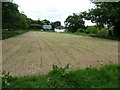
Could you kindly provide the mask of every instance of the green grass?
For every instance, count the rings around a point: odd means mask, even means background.
[[[2,35],[0,35],[0,40],[9,39],[7,38],[15,37],[15,36],[23,34],[29,31],[33,31],[46,32],[50,32],[48,33],[53,32],[53,30],[49,31],[42,31],[38,29],[33,29],[35,30],[16,30],[10,31],[6,30],[2,30]],[[0,34],[1,34],[1,33],[0,32]],[[2,36],[2,37],[1,38],[1,36]]]
[[[19,30],[11,31],[3,30],[2,33],[2,38],[3,40],[9,38],[14,37],[18,35],[24,34],[25,33],[29,31],[25,30]],[[0,37],[0,39],[1,39],[1,38]]]
[[[105,35],[95,34],[89,34],[82,32],[77,33],[75,32],[76,33],[64,32],[60,34],[68,34],[72,35],[85,36],[91,37],[100,38],[112,40],[115,40],[120,41],[120,37],[114,37]]]
[[[108,39],[112,40],[116,40],[120,41],[120,37],[115,37],[103,35],[97,34],[88,34],[84,33],[80,32],[82,33],[72,33],[75,35],[87,36],[99,38]]]
[[[64,76],[60,76],[59,74],[54,71],[54,70],[45,75],[39,76],[41,75],[35,76],[27,76],[14,78],[10,83],[9,85],[3,85],[3,88],[118,88],[118,67],[120,71],[120,64],[119,66],[114,64],[111,65],[106,65],[100,68],[88,68],[80,70],[73,71],[69,71],[69,73],[68,74]]]
[[[10,38],[15,36],[20,35],[25,33],[28,32],[28,30],[15,30],[15,31],[7,31],[7,30],[4,30],[2,31],[2,38],[0,37],[0,41],[2,39],[4,40],[4,39]],[[117,37],[110,37],[110,36],[105,36],[105,35],[98,35],[98,34],[86,34],[86,33],[83,33],[81,32],[81,33],[63,33],[63,34],[80,35],[80,36],[90,36],[90,37],[97,37],[97,38],[110,39],[110,40],[117,40],[120,41],[120,38],[117,38]],[[53,32],[53,30],[50,31],[41,31],[41,30],[30,30],[30,31],[49,32],[49,33],[56,33],[56,32]],[[0,36],[1,36],[1,35]]]

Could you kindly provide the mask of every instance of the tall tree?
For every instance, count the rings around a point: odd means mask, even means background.
[[[114,36],[120,37],[120,30],[119,32],[120,24],[119,26],[120,22],[120,2],[103,2],[99,3],[95,3],[96,7],[96,8],[88,10],[90,11],[88,12],[84,12],[82,13],[84,18],[88,20],[91,20],[93,22],[98,23],[96,24],[100,27],[104,27],[102,26],[107,25],[109,26],[107,27],[114,26]]]
[[[3,2],[2,5],[2,22],[3,28],[8,28],[9,30],[16,27],[16,25],[18,22],[19,17],[17,16],[19,16],[18,5],[11,2]]]
[[[30,24],[29,20],[25,14],[19,12],[18,7],[18,5],[12,2],[3,2],[2,5],[2,28],[5,29],[10,29],[8,30],[15,29],[27,29],[28,28]]]
[[[46,19],[43,20],[44,25],[49,25],[50,23],[50,21]]]
[[[84,22],[83,19],[81,16],[74,13],[73,14],[73,15],[68,16],[65,22],[66,29],[67,27],[70,33],[71,32],[76,32],[77,30],[77,29],[86,27],[84,26]]]
[[[16,26],[17,28],[22,29],[28,29],[30,25],[30,21],[31,22],[29,18],[24,14],[19,14],[18,18],[19,16],[19,20],[17,21],[19,21]]]
[[[51,23],[53,29],[57,27],[57,26],[61,26],[61,22],[60,21],[56,21]]]

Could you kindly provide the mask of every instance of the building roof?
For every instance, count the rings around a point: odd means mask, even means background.
[[[64,27],[63,26],[60,26],[56,27],[56,29],[64,29]]]

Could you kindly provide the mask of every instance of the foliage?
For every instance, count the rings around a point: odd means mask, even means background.
[[[99,30],[97,34],[103,36],[108,36],[108,29],[102,28],[103,29]]]
[[[18,9],[18,5],[12,2],[3,2],[2,5],[2,28],[5,29],[14,30],[18,28],[21,29],[26,29],[29,27],[29,23],[30,24],[28,19],[26,15],[22,13],[20,13]]]
[[[23,34],[29,31],[25,30],[16,30],[12,31],[12,32],[7,30],[3,30],[2,33],[2,38],[3,40],[9,38],[19,35]]]
[[[76,32],[76,33],[85,32],[85,29],[81,28],[79,28]]]
[[[83,32],[77,33],[78,32],[72,33],[67,33],[70,34],[76,35],[85,36],[93,37],[106,39],[112,40],[115,40],[120,41],[120,38],[118,37],[108,36],[107,33],[108,35],[108,31],[101,31],[103,30],[97,32],[99,33],[96,34],[92,34],[85,32],[87,33]]]
[[[61,26],[61,22],[60,21],[56,21],[51,23],[53,29],[57,27],[57,26]]]
[[[43,20],[44,25],[50,25],[50,21],[46,19]]]
[[[53,23],[52,23],[48,20],[47,19],[41,20],[40,19],[36,20],[32,20],[32,19],[27,17],[24,13],[25,12],[21,12],[21,14],[18,9],[18,5],[12,2],[3,2],[2,5],[2,28],[4,29],[8,29],[9,31],[13,30],[11,31],[18,29],[31,29],[29,30],[34,29],[42,29],[43,27],[43,25],[52,25],[54,28],[61,25],[60,21],[56,21]]]
[[[12,82],[12,81],[16,79],[10,75],[9,72],[5,72],[5,70],[2,74],[2,85],[5,86],[9,86]]]
[[[98,31],[96,26],[89,26],[86,31],[86,33],[90,33],[97,34]]]
[[[38,30],[42,29],[42,25],[38,24],[30,24],[29,28],[30,30],[33,29],[40,29]]]
[[[88,11],[82,12],[82,17],[83,17],[87,20],[91,20],[93,22],[97,24],[97,27],[98,25],[100,29],[104,27],[105,24],[106,26],[107,24],[108,28],[112,26],[114,26],[114,36],[118,36],[116,37],[120,36],[119,30],[120,26],[119,24],[120,22],[120,18],[119,20],[120,14],[119,15],[120,11],[120,9],[119,5],[120,7],[120,2],[100,2],[98,3],[99,2],[95,3],[96,7],[96,8],[91,9],[87,12]]]
[[[14,27],[15,27],[15,26],[18,22],[19,17],[17,16],[19,16],[18,5],[16,4],[11,3],[13,2],[5,2],[3,3],[2,4],[2,20],[3,28],[9,28],[9,30]],[[16,22],[15,23],[15,21],[16,21]],[[11,22],[12,22],[12,23],[11,24]]]
[[[53,71],[54,73],[59,75],[60,76],[64,76],[68,75],[68,72],[65,70],[70,69],[69,64],[66,64],[68,65],[63,68],[58,67],[57,65],[53,65]]]
[[[79,28],[84,28],[85,26],[84,27],[84,22],[82,17],[74,13],[73,14],[73,15],[68,16],[66,20],[65,21],[65,25],[69,32],[74,32],[72,33],[76,32]]]
[[[120,67],[120,65],[112,64],[111,65],[107,65],[103,66],[100,68],[89,68],[73,71],[69,71],[69,74],[64,77],[62,75],[62,78],[59,74],[55,74],[59,72],[58,71],[56,72],[50,72],[49,74],[40,76],[41,75],[35,76],[30,76],[18,77],[14,80],[11,80],[11,83],[9,85],[5,85],[4,83],[3,88],[118,88],[118,73],[119,73],[118,71]],[[54,69],[55,71],[59,68],[54,65]],[[60,71],[60,68],[59,69]]]

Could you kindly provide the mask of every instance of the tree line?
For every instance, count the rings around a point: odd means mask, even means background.
[[[119,28],[120,30],[120,6],[120,2],[98,2],[93,4],[95,4],[95,7],[87,11],[81,12],[78,14],[73,13],[73,15],[69,15],[66,19],[64,23],[65,23],[65,26],[68,31],[73,33],[78,31],[77,30],[82,32],[86,31],[88,33],[92,31],[94,33],[98,31],[99,32],[103,30],[103,29],[106,30],[105,27],[107,27],[108,33],[110,36],[114,36],[119,37],[120,35]],[[43,25],[52,25],[53,29],[56,27],[61,25],[61,23],[60,21],[50,22],[50,21],[45,19],[43,20],[37,19],[39,20],[32,20],[32,19],[27,17],[23,12],[19,12],[18,7],[18,5],[14,3],[10,2],[5,2],[3,3],[2,4],[2,28],[5,29],[11,30],[22,29],[41,29]],[[96,23],[96,25],[92,27],[93,26],[87,27],[85,25],[85,20],[91,20],[91,22]],[[110,29],[111,27],[113,28],[112,30]],[[89,28],[88,29],[88,30],[85,29]],[[90,30],[91,29],[93,30]]]
[[[18,7],[18,5],[12,2],[3,2],[2,5],[2,28],[4,29],[8,29],[10,32],[10,30],[23,29],[42,29],[43,25],[52,25],[53,29],[56,27],[61,25],[61,22],[60,21],[50,22],[50,21],[46,19],[42,20],[38,19],[39,20],[34,20],[30,18],[27,17],[24,13],[25,12],[19,12]]]
[[[79,14],[74,14],[73,12],[73,15],[68,16],[65,22],[65,26],[67,27],[68,31],[72,32],[76,32],[79,28],[80,31],[85,31],[81,29],[83,29],[88,28],[84,26],[84,20],[91,20],[92,23],[96,23],[96,25],[92,27],[91,25],[89,28],[90,30],[90,28],[95,31],[94,29],[96,28],[96,32],[97,30],[101,31],[102,29],[107,30],[108,30],[109,37],[110,36],[120,37],[120,2],[98,2],[93,4],[95,4],[95,7],[91,9],[90,9],[87,11],[82,12]],[[89,29],[87,32],[90,31]],[[104,28],[107,27],[107,29]],[[110,29],[113,28],[113,30]]]

